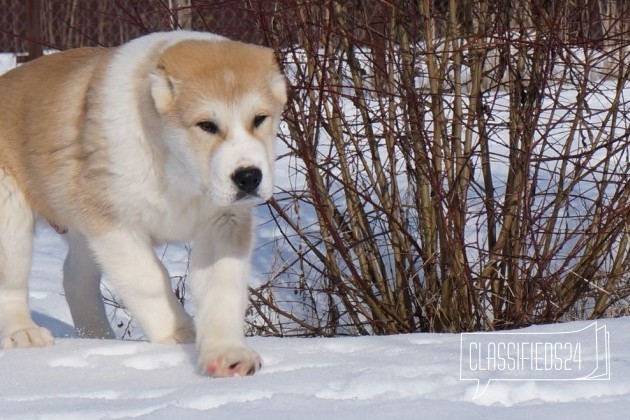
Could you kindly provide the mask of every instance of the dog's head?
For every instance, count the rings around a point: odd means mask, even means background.
[[[150,75],[150,91],[155,108],[160,115],[168,152],[166,163],[171,181],[182,187],[203,195],[217,206],[226,206],[238,202],[267,200],[271,197],[273,182],[274,143],[282,110],[287,99],[285,79],[278,69],[271,49],[227,40],[186,40],[167,48],[161,55],[157,67]]]

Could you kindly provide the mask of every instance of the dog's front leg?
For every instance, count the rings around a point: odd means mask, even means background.
[[[216,219],[209,229],[196,238],[191,255],[191,290],[197,309],[195,320],[200,368],[210,376],[221,377],[252,374],[261,368],[261,357],[246,346],[243,331],[245,314],[247,306],[247,288],[249,273],[252,233],[252,221],[249,209],[241,209],[238,213],[231,212]]]
[[[87,238],[96,259],[134,318],[138,321],[148,339],[152,342],[172,344],[190,342],[194,341],[194,332],[191,319],[186,313],[172,291],[167,271],[156,257],[151,241],[143,235],[124,229],[116,229],[102,235]]]

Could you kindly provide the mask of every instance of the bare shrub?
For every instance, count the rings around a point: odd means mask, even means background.
[[[253,290],[256,331],[272,334],[381,334],[417,331],[459,331],[511,328],[530,324],[600,316],[629,294],[630,195],[628,146],[627,31],[628,8],[622,4],[593,14],[581,13],[569,4],[542,7],[539,2],[382,1],[364,2],[278,0],[271,9],[266,2],[250,2],[260,13],[265,41],[278,50],[293,89],[282,137],[285,147],[280,162],[291,174],[286,186],[269,205],[279,233],[276,248],[292,251],[275,263],[269,281]],[[599,33],[579,31],[599,25]]]

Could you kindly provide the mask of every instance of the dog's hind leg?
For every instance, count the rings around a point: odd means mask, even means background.
[[[28,305],[28,280],[31,264],[34,221],[33,213],[26,201],[25,197],[13,177],[0,167],[0,340],[0,348],[29,347],[39,347],[52,344],[54,340],[51,334],[47,329],[38,326],[33,322]]]
[[[76,332],[79,337],[96,338],[105,338],[114,339],[115,335],[108,321],[100,289],[101,277],[101,271],[96,263],[85,238],[82,234],[74,230],[70,230],[67,235],[69,249],[64,265],[64,277],[63,284],[66,297],[72,316]]]

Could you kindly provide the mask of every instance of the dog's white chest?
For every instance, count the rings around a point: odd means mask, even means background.
[[[180,202],[169,202],[159,208],[145,209],[143,219],[146,228],[155,242],[159,243],[177,241],[186,241],[192,239],[195,233],[209,216],[209,210],[203,207],[196,201],[189,200]]]

